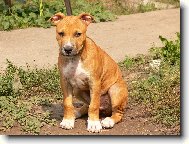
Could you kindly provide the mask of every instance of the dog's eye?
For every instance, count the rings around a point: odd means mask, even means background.
[[[62,38],[64,36],[64,32],[60,32],[58,33]]]
[[[78,32],[76,32],[75,35],[75,37],[77,37],[81,36],[82,33]]]

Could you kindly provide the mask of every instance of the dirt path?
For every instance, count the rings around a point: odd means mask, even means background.
[[[143,54],[147,53],[148,49],[154,45],[159,47],[161,43],[157,36],[161,35],[168,38],[175,38],[175,33],[180,31],[180,9],[170,9],[166,10],[156,11],[147,13],[124,16],[121,16],[114,22],[91,24],[88,30],[88,36],[90,37],[118,62],[124,59],[125,55],[130,55]],[[0,70],[2,70],[6,67],[5,62],[6,58],[14,62],[16,65],[23,66],[27,63],[32,66],[37,65],[36,67],[51,66],[57,63],[58,48],[55,36],[55,28],[53,27],[49,29],[37,28],[31,28],[20,30],[16,30],[9,32],[0,32]],[[122,122],[118,124],[112,129],[103,130],[101,135],[153,135],[178,134],[178,129],[172,129],[169,130],[159,125],[152,124],[148,117],[144,107],[138,105],[134,106],[129,104]],[[86,130],[87,116],[77,120],[76,121],[74,130],[64,130],[58,127],[62,117],[62,113],[63,111],[61,105],[57,104],[51,106],[52,117],[57,119],[57,126],[51,126],[47,125],[43,127],[40,134],[57,135],[91,135]],[[25,134],[20,129],[20,127],[14,127],[11,129],[2,134]]]
[[[105,22],[103,23],[91,24],[88,29],[88,36],[92,38],[103,49],[118,62],[124,59],[125,55],[131,55],[142,54],[147,53],[148,49],[154,45],[159,46],[161,43],[157,36],[161,35],[168,38],[175,38],[175,33],[180,31],[180,9],[170,9],[168,10],[156,11],[145,13],[121,16],[114,22]],[[49,28],[51,29],[35,28],[21,29],[8,32],[0,31],[0,70],[5,69],[6,65],[5,63],[7,58],[14,63],[19,66],[23,66],[27,63],[32,66],[37,65],[37,67],[49,66],[53,65],[57,63],[58,48],[57,43],[55,37],[55,27]]]
[[[50,110],[52,114],[52,118],[55,118],[57,122],[55,126],[47,125],[43,126],[41,129],[40,135],[178,135],[179,128],[174,128],[167,129],[167,128],[157,124],[153,124],[149,118],[147,112],[146,114],[145,106],[137,105],[129,105],[126,110],[126,113],[123,118],[122,121],[114,126],[113,129],[104,129],[99,133],[89,133],[87,130],[87,116],[81,117],[83,118],[76,119],[74,129],[70,130],[65,130],[59,127],[59,125],[62,119],[63,111],[62,107],[60,104],[56,104],[51,106]],[[20,126],[14,126],[13,128],[9,129],[5,132],[0,132],[0,134],[7,135],[25,135],[24,131],[23,133]]]

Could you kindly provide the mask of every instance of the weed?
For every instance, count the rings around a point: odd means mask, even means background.
[[[140,1],[136,2],[132,1],[116,0],[112,0],[112,1],[105,4],[108,8],[109,10],[118,15],[122,15],[125,14],[125,15],[137,13],[142,13],[156,10],[158,8],[156,8],[154,3],[150,2],[145,4],[144,3]]]
[[[126,56],[125,60],[123,62],[123,67],[124,65],[127,69],[133,66],[134,63],[132,58],[131,58],[127,56]]]
[[[175,5],[177,7],[181,6],[180,5],[180,0],[155,0],[158,2],[170,4]]]
[[[5,74],[0,75],[0,121],[2,121],[2,126],[6,129],[13,127],[15,125],[19,124],[24,132],[33,134],[37,134],[40,132],[40,128],[44,126],[45,124],[49,124],[54,125],[56,121],[50,117],[51,113],[47,110],[45,111],[39,107],[50,107],[53,102],[57,102],[62,96],[59,84],[59,76],[58,71],[56,66],[51,69],[30,69],[29,66],[26,70],[21,68],[14,65],[9,61],[7,61],[7,68],[4,73]],[[17,87],[17,91],[14,90],[15,82],[18,83],[18,80],[21,87]],[[15,80],[15,76],[19,78]],[[2,127],[1,130],[5,130]]]
[[[161,48],[155,48],[151,49],[150,54],[147,58],[156,59],[161,59],[161,63],[158,70],[154,71],[153,69],[143,69],[146,74],[145,77],[138,76],[130,85],[130,98],[132,102],[145,104],[149,111],[151,115],[153,120],[157,122],[165,125],[169,127],[172,126],[172,127],[176,126],[180,124],[180,35],[178,32],[176,41],[170,41],[160,36],[160,40],[163,42],[164,46]],[[134,61],[132,64],[134,71],[138,71],[138,67],[140,67],[140,63],[138,66]]]
[[[164,38],[161,36],[159,36],[160,39],[165,46],[162,48],[153,48],[152,47],[151,52],[156,59],[159,58],[165,61],[169,62],[169,63],[174,65],[176,63],[180,63],[180,35],[181,34],[177,33],[177,40],[173,41],[169,41],[165,38]]]
[[[115,20],[116,17],[115,14],[111,13],[110,10],[108,10],[104,7],[102,2],[101,1],[97,1],[89,2],[85,0],[81,0],[77,1],[71,1],[73,12],[74,15],[77,15],[82,12],[87,12],[94,16],[96,22],[102,22]]]
[[[154,3],[148,3],[146,4],[139,4],[137,7],[136,11],[142,13],[156,10],[158,8],[156,8]]]
[[[132,69],[139,66],[146,64],[148,62],[149,58],[143,55],[137,55],[136,57],[132,57],[126,56],[126,57],[123,62],[121,62],[118,64],[122,67],[125,67],[127,69]]]

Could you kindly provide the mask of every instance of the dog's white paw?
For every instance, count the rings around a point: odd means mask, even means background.
[[[108,117],[105,118],[105,119],[101,121],[102,127],[105,128],[112,128],[113,127],[115,123],[112,118]]]
[[[63,129],[67,129],[67,130],[75,128],[74,127],[74,121],[76,120],[72,119],[64,119],[63,117],[62,123],[61,121],[60,125]]]
[[[96,121],[88,120],[88,125],[87,130],[90,132],[94,132],[92,133],[99,132],[100,132],[102,128],[100,121]]]

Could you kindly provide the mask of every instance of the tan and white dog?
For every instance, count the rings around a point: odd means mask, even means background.
[[[100,132],[102,128],[111,128],[122,119],[127,102],[128,96],[127,87],[122,77],[121,71],[115,61],[106,53],[98,46],[97,46],[93,40],[86,36],[87,26],[92,22],[93,18],[90,14],[83,13],[77,16],[66,16],[61,13],[57,13],[50,19],[53,24],[56,25],[56,38],[58,42],[59,46],[59,53],[58,64],[60,75],[61,87],[64,95],[63,102],[64,112],[64,116],[60,126],[65,129],[70,129],[74,128],[74,123],[75,119],[80,117],[83,115],[88,113],[88,123],[87,130],[90,132]],[[83,101],[84,105],[77,111],[75,111],[72,101],[73,96]],[[100,122],[99,117],[100,111],[102,111],[111,108],[111,117],[107,117]]]

